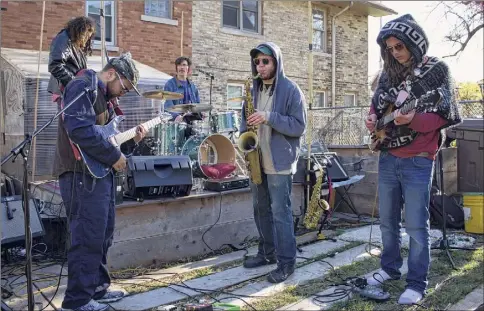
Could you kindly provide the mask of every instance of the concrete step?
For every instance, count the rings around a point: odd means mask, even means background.
[[[291,286],[295,286],[304,284],[312,280],[322,278],[333,270],[332,268],[324,262],[317,261],[310,264],[297,268],[293,275],[283,282],[276,285],[264,280],[249,284],[228,294],[217,297],[217,299],[222,300],[226,303],[242,306],[246,304],[239,299],[234,299],[232,294],[238,295],[255,296],[253,297],[244,297],[244,301],[249,302],[262,298],[259,297],[263,296],[269,297],[280,292]],[[331,264],[337,269],[343,266],[352,264],[354,262],[363,260],[369,258],[371,255],[366,252],[365,247],[368,245],[361,245],[340,253],[331,258],[325,258],[324,260]]]
[[[180,284],[170,285],[172,286],[157,289],[127,297],[120,301],[112,304],[113,308],[123,310],[145,310],[163,305],[172,304],[187,298],[200,295],[200,293],[187,288]],[[212,290],[217,290],[236,285],[241,283],[267,274],[275,268],[275,264],[251,269],[247,269],[241,266],[229,269],[214,274],[183,282],[188,287]],[[302,247],[303,253],[300,255],[309,258],[314,258],[331,252],[348,244],[347,242],[337,241],[338,242],[326,241],[321,241]],[[297,262],[304,262],[304,259],[298,259]]]
[[[448,308],[447,310],[457,311],[468,310],[472,310],[470,311],[477,310],[480,306],[484,305],[484,287],[482,284],[481,286],[477,288],[467,295],[461,300],[457,303]]]

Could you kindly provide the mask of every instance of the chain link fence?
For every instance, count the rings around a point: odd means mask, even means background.
[[[326,108],[318,110],[308,110],[308,128],[306,136],[304,138],[304,142],[307,142],[307,136],[309,133],[311,142],[319,142],[326,145],[363,145],[369,142],[368,131],[365,126],[365,120],[371,107],[367,106],[360,106],[356,107],[346,107]]]
[[[462,118],[483,118],[484,114],[484,101],[482,100],[464,100],[458,102]]]

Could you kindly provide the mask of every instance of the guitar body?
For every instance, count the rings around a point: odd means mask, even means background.
[[[394,122],[394,112],[396,108],[394,104],[390,104],[387,109],[384,115],[376,122],[374,131],[371,134],[371,138],[372,142],[369,144],[369,148],[373,151],[381,150],[381,146],[388,144],[393,126],[389,124]],[[417,100],[413,99],[409,101],[405,104],[399,107],[400,112],[405,115],[409,112],[418,108],[422,112],[426,112],[427,108],[432,108],[440,103],[442,95],[440,89],[428,92]]]
[[[383,117],[378,120],[375,126],[375,130],[371,133],[371,143],[369,146],[370,150],[375,151],[376,151],[380,150],[381,146],[387,143],[387,141],[391,138],[389,137],[390,133],[390,127],[388,126],[381,126],[382,120],[387,116],[391,115],[392,113],[395,109],[394,105],[389,105],[389,106]]]
[[[84,163],[93,177],[98,178],[103,178],[108,175],[113,168],[109,166],[96,160],[90,156],[85,152],[76,144],[74,144],[78,149],[82,159]],[[107,124],[103,126],[97,125],[95,126],[100,132],[103,139],[107,140],[112,144],[119,149],[120,147],[114,138],[116,135],[120,133],[117,128],[118,126],[125,118],[124,116],[116,116]]]

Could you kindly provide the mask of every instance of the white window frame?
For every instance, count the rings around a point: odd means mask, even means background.
[[[144,16],[148,16],[158,18],[168,19],[172,19],[173,11],[173,1],[171,0],[162,0],[168,2],[168,16],[159,16],[148,13],[146,11],[147,2],[153,0],[144,0]],[[161,0],[156,0],[156,1],[160,1]]]
[[[227,110],[231,109],[240,110],[242,109],[243,100],[240,101],[240,107],[235,108],[233,107],[229,107],[229,97],[228,90],[229,86],[235,87],[239,87],[243,90],[241,92],[241,96],[244,96],[245,89],[245,85],[241,82],[242,83],[233,82],[229,82],[231,83],[227,83],[226,90],[226,108]],[[234,102],[232,102],[232,105],[234,105]]]
[[[326,90],[317,90],[319,91],[314,91],[313,99],[313,103],[312,108],[313,110],[317,109],[321,109],[330,107],[330,105],[328,105],[328,95]],[[323,106],[319,106],[319,98],[320,94],[323,94],[323,97],[324,101]],[[318,105],[314,104],[317,103],[318,103]]]
[[[352,92],[347,92],[346,94],[345,92],[343,99],[343,103],[345,107],[352,107],[357,106],[357,94]],[[348,106],[346,105],[344,100],[346,96],[353,96],[353,105]]]
[[[313,25],[312,30],[313,28],[313,33],[317,31],[322,33],[322,38],[320,44],[320,48],[316,48],[315,40],[315,36],[313,36],[313,40],[312,45],[313,43],[313,49],[316,51],[326,52],[327,50],[327,13],[325,9],[324,9],[316,8],[318,9],[313,9],[312,13]],[[323,30],[317,29],[314,28],[314,19],[316,14],[321,14],[323,17]]]
[[[262,32],[262,0],[257,0],[257,21],[258,27],[257,31],[253,31],[249,30],[243,28],[243,3],[242,5],[243,0],[239,2],[239,13],[238,22],[239,26],[238,27],[234,27],[229,25],[224,25],[223,20],[223,16],[224,0],[221,0],[221,27],[227,29],[235,30],[246,33],[257,34],[261,34]]]
[[[110,1],[112,4],[112,16],[111,14],[112,19],[111,23],[112,35],[113,40],[110,42],[106,41],[106,46],[115,46],[116,40],[116,21],[117,17],[116,10],[117,5],[116,4],[117,0],[105,0],[104,3],[104,12],[106,7],[106,6]],[[86,0],[86,8],[85,13],[86,11],[86,16],[89,16],[89,2],[101,2],[99,1],[94,1]],[[99,45],[101,44],[101,40],[93,40],[93,44]],[[96,25],[96,27],[100,27],[100,25]],[[100,15],[100,12],[97,14]]]

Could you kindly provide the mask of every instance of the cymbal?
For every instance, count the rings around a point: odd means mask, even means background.
[[[184,95],[180,93],[172,92],[161,90],[156,90],[152,91],[148,91],[143,93],[142,96],[147,98],[163,100],[169,100],[182,99]]]
[[[171,109],[166,109],[166,111],[178,113],[183,113],[192,112],[194,113],[208,111],[211,109],[210,105],[206,104],[179,104],[181,105],[176,105],[169,108]]]

